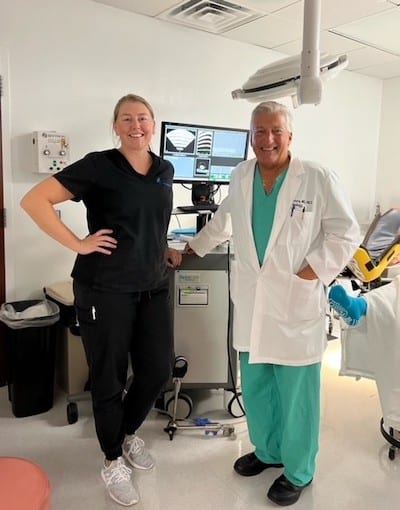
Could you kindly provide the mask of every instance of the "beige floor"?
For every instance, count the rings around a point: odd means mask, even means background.
[[[311,487],[306,490],[294,508],[298,510],[396,510],[400,507],[400,451],[392,462],[388,457],[388,445],[379,430],[380,408],[374,381],[363,379],[358,381],[337,375],[340,362],[340,344],[338,340],[329,341],[323,367],[323,386],[321,440],[317,474]],[[245,423],[238,421],[235,425],[236,439],[229,439],[221,435],[207,436],[199,431],[178,431],[172,442],[163,430],[168,418],[153,411],[141,430],[141,435],[154,454],[157,464],[153,471],[133,473],[142,500],[134,507],[138,510],[259,510],[276,506],[266,499],[266,491],[280,470],[268,470],[253,478],[241,478],[232,471],[232,464],[237,457],[252,450]],[[89,402],[79,404],[80,415],[77,424],[67,425],[64,394],[56,395],[54,408],[48,412],[34,417],[15,418],[12,414],[6,388],[0,388],[0,455],[25,457],[37,462],[47,471],[52,487],[53,510],[100,510],[121,508],[106,496],[99,474],[102,458],[97,445]],[[224,410],[223,397],[220,391],[210,390],[195,405],[194,413],[233,424],[233,418]]]

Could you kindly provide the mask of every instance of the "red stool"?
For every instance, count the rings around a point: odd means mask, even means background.
[[[36,464],[26,459],[10,457],[0,457],[0,510],[50,510],[50,485],[46,473]]]

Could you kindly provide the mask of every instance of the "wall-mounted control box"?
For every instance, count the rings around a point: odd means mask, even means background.
[[[33,132],[32,141],[35,165],[34,172],[40,173],[53,174],[58,172],[69,164],[70,154],[70,150],[68,138],[66,134],[55,132],[57,131],[38,131]]]

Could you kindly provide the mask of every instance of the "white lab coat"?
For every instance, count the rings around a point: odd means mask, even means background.
[[[400,274],[390,283],[362,295],[368,302],[367,313],[356,327],[344,327],[341,334],[342,348],[342,363],[340,374],[375,378],[383,414],[385,425],[400,431]]]
[[[251,363],[265,362],[288,365],[305,365],[320,362],[326,345],[325,318],[325,305],[326,299],[324,285],[328,285],[347,264],[360,242],[359,229],[348,198],[338,182],[335,174],[316,164],[292,158],[286,177],[279,194],[270,238],[261,268],[258,259],[252,231],[252,193],[255,159],[241,163],[233,172],[228,195],[212,219],[195,237],[189,244],[198,255],[203,256],[216,246],[233,236],[235,259],[232,263],[231,282],[231,297],[234,304],[233,337],[234,347],[240,351],[249,351]],[[309,263],[320,279],[310,281],[297,277],[296,273]]]

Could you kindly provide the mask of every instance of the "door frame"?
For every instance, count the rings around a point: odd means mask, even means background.
[[[5,49],[0,47],[0,72],[1,84],[0,107],[0,208],[4,210],[5,216],[5,222],[0,223],[0,304],[13,298],[14,296],[10,296],[10,289],[14,289],[15,285],[15,276],[14,262],[11,251],[13,246],[12,239],[12,228],[13,196],[13,192],[11,167],[10,105],[9,82],[9,57],[8,53]],[[2,321],[0,324],[0,386],[6,385],[7,379],[6,349],[5,334],[6,328]]]
[[[14,245],[13,238],[14,193],[11,166],[11,127],[10,114],[11,110],[10,106],[9,61],[9,55],[6,49],[0,47],[0,73],[2,81],[1,112],[1,132],[2,138],[1,142],[2,150],[2,180],[1,185],[3,193],[3,206],[6,212],[6,228],[3,228],[4,242],[3,248],[4,258],[4,268],[0,268],[0,279],[2,271],[4,275],[4,299],[0,302],[9,301],[15,299],[15,266],[13,254]]]

